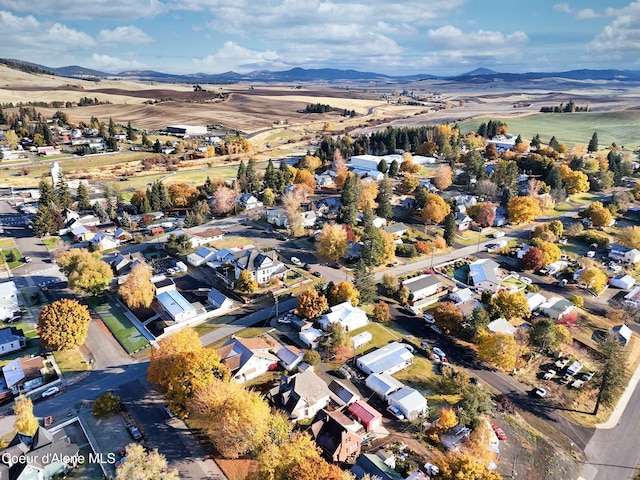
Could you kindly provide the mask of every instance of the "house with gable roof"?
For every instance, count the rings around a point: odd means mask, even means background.
[[[328,459],[333,462],[345,462],[351,459],[354,459],[360,454],[361,436],[357,433],[363,430],[363,426],[340,411],[331,411],[321,410],[317,415],[310,429],[312,437]]]
[[[392,374],[406,368],[413,363],[414,355],[403,344],[396,342],[392,342],[384,346],[358,358],[356,362],[359,369],[366,374],[379,373],[383,373]]]
[[[440,278],[436,275],[424,274],[416,277],[410,278],[402,282],[402,287],[407,287],[410,293],[410,299],[414,302],[418,301],[436,294],[442,285]]]
[[[318,321],[321,328],[326,331],[331,323],[340,323],[345,331],[349,332],[360,328],[366,326],[369,322],[366,312],[359,308],[352,305],[350,300],[348,300],[332,307],[331,307],[329,312],[321,317]]]
[[[231,337],[217,352],[224,364],[230,369],[233,379],[240,383],[244,383],[277,367],[278,358],[270,352],[270,345],[260,338],[254,338],[244,339]]]
[[[43,385],[44,362],[40,356],[31,358],[18,358],[3,366],[2,369],[7,388],[15,395],[29,391]]]
[[[469,264],[469,270],[468,283],[474,287],[478,291],[490,291],[496,293],[500,288],[501,284],[498,275],[499,264],[491,259],[479,259]]]
[[[18,351],[26,347],[27,343],[27,339],[22,330],[14,327],[0,328],[0,355],[4,355],[11,352]]]
[[[237,259],[235,266],[235,276],[238,280],[243,270],[247,270],[251,274],[252,278],[262,285],[267,283],[273,278],[280,278],[286,273],[287,269],[285,265],[278,260],[278,256],[275,251],[263,252],[257,248],[244,252],[244,255]]]
[[[204,264],[209,261],[213,260],[216,256],[216,250],[205,246],[202,246],[195,252],[191,254],[187,255],[187,262],[194,267],[198,267]]]
[[[286,412],[292,421],[297,421],[314,417],[318,412],[329,404],[331,393],[326,383],[311,368],[291,376],[282,376],[280,385],[270,391],[269,395],[276,407]]]

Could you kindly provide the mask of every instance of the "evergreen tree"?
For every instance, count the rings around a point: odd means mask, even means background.
[[[0,106],[0,124],[5,124],[7,123],[7,119],[4,113],[2,108]]]
[[[99,218],[101,222],[105,222],[109,217],[107,212],[103,206],[98,200],[93,206],[93,210],[96,216]]]
[[[385,159],[381,159],[379,163],[378,162],[377,170],[383,173],[387,173],[389,169],[389,167]]]
[[[360,198],[359,178],[355,175],[349,174],[344,184],[341,196],[342,205],[339,212],[339,219],[342,223],[346,223],[352,226],[357,225],[357,215]]]
[[[236,177],[238,180],[242,180],[246,179],[247,175],[247,170],[245,165],[243,161],[241,160],[239,165],[238,168]]]
[[[32,223],[33,230],[37,235],[42,236],[52,233],[56,232],[55,226],[55,222],[54,218],[52,214],[51,208],[43,203],[41,203],[39,207],[35,217]]]
[[[195,227],[195,226],[199,225],[198,219],[196,215],[191,211],[188,211],[185,217],[184,223],[184,227],[187,228]]]
[[[157,189],[154,182],[151,187],[148,187],[145,198],[147,198],[151,211],[155,211],[159,210],[160,202],[159,193]]]
[[[123,227],[127,228],[131,227],[131,220],[130,216],[127,211],[124,211],[120,219],[120,223]]]
[[[127,125],[127,136],[130,141],[134,141],[137,140],[137,136],[132,126],[130,120]]]
[[[247,193],[257,193],[260,189],[260,182],[258,174],[256,170],[255,163],[255,159],[250,159],[247,164],[246,171],[247,189]]]
[[[539,149],[541,145],[541,142],[539,134],[536,134],[533,138],[530,143],[530,146],[536,149]]]
[[[521,135],[518,135],[515,141],[515,145],[519,145],[519,144],[523,143],[523,141]]]
[[[45,205],[49,208],[58,208],[58,198],[55,191],[53,185],[46,180],[42,179],[39,184],[39,189],[40,195],[39,204]]]
[[[277,191],[278,181],[278,175],[275,170],[272,160],[273,159],[269,159],[267,167],[265,171],[264,180],[265,188],[269,188],[273,191]]]
[[[546,184],[553,190],[558,190],[562,188],[562,180],[560,171],[557,167],[553,167],[550,171],[545,180]]]
[[[384,248],[382,238],[379,229],[373,225],[374,215],[373,210],[370,204],[367,204],[363,212],[362,222],[363,232],[361,238],[362,245],[360,255],[360,259],[368,266],[376,266],[380,264],[384,254]]]
[[[596,132],[594,132],[588,145],[587,151],[591,153],[599,151],[598,150],[598,137]]]
[[[151,142],[146,131],[143,131],[142,136],[142,144],[147,147],[151,146]]]
[[[388,171],[389,177],[394,177],[398,175],[399,169],[399,165],[398,161],[394,159],[391,163]]]
[[[154,153],[161,153],[162,151],[162,145],[158,139],[154,142],[153,149]]]
[[[291,184],[293,179],[293,175],[287,164],[284,159],[280,161],[279,170],[281,172],[282,180],[282,190],[279,190],[279,193],[284,190],[285,187]]]
[[[456,223],[456,217],[453,209],[444,219],[444,231],[443,235],[447,245],[452,247],[455,243]]]
[[[148,213],[152,211],[153,211],[148,197],[146,196],[145,196],[139,208],[139,213]]]
[[[173,206],[168,192],[166,186],[161,182],[157,180],[158,186],[159,198],[160,204],[159,202],[160,210],[166,211],[170,210]]]
[[[80,211],[91,210],[91,205],[89,195],[85,184],[81,182],[80,183],[77,190],[77,194],[78,210]]]
[[[73,201],[66,177],[64,175],[60,175],[56,188],[57,203],[62,210],[71,208]]]
[[[360,293],[359,299],[361,304],[369,304],[373,302],[377,295],[377,290],[375,281],[372,270],[360,259],[354,270],[354,277],[353,284]]]
[[[116,126],[112,118],[110,116],[108,127],[108,133],[110,137],[112,137],[117,133],[116,128]]]
[[[555,136],[552,136],[549,142],[549,147],[556,151],[558,151],[560,150],[560,146]]]
[[[375,200],[377,204],[376,213],[379,216],[386,219],[389,219],[393,217],[393,212],[391,203],[392,189],[391,184],[387,175],[385,175],[379,186],[378,194]]]

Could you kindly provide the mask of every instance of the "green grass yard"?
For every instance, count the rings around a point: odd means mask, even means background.
[[[13,248],[4,249],[0,253],[2,257],[2,262],[6,262],[6,263],[10,269],[14,269],[22,265],[23,265],[21,252],[17,248],[13,247]],[[9,261],[10,257],[14,260]]]
[[[67,350],[53,352],[53,355],[63,376],[76,375],[84,372],[89,369],[89,366],[78,348]]]
[[[88,300],[91,306],[123,347],[129,354],[147,346],[149,342],[138,330],[117,306],[105,298],[97,298]]]

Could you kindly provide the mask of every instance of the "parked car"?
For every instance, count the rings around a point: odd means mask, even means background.
[[[423,312],[419,309],[415,307],[407,305],[407,306],[404,307],[405,310],[412,315],[421,315],[422,313]]]
[[[59,387],[55,386],[53,386],[44,391],[41,396],[42,398],[46,398],[52,396],[56,394],[60,391]]]
[[[586,257],[590,258],[594,258],[596,254],[596,252],[592,250],[591,250],[586,253]]]
[[[421,341],[420,346],[422,348],[426,350],[429,350],[431,348],[427,341]]]
[[[438,334],[442,334],[442,331],[434,324],[428,326],[431,328],[432,332],[433,331]]]
[[[505,233],[502,231],[495,231],[492,235],[493,238],[500,238],[505,236]]]
[[[386,410],[399,420],[404,420],[405,418],[401,411],[396,407],[392,405],[390,405]]]
[[[542,387],[538,387],[533,390],[533,395],[539,398],[543,398],[547,396],[548,390]]]
[[[562,280],[558,283],[559,288],[560,287],[565,287],[567,285],[568,281],[567,279],[564,279]]]
[[[312,274],[317,277],[320,278],[322,278],[322,274],[318,271],[314,271]]]
[[[303,264],[301,260],[299,258],[295,257],[291,257],[291,262],[295,265],[300,267],[304,265]]]
[[[432,315],[428,314],[424,314],[423,317],[424,321],[428,324],[432,325],[435,324],[435,321]]]
[[[142,435],[138,428],[131,424],[127,424],[127,429],[130,435],[133,439],[133,440],[138,441],[142,439]]]
[[[507,436],[503,429],[498,425],[496,424],[492,424],[491,426],[492,428],[499,440],[507,440]]]
[[[26,263],[31,263],[32,261],[31,257],[29,256],[25,256],[24,258],[23,256],[23,261]]]
[[[531,285],[532,284],[532,280],[530,278],[526,277],[521,277],[520,280],[527,285]]]
[[[439,348],[437,347],[435,347],[431,350],[441,358],[446,358],[446,354]]]

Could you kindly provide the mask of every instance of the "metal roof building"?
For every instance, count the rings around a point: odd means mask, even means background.
[[[407,367],[413,363],[413,354],[403,345],[397,342],[393,342],[389,344],[357,359],[357,365],[360,370],[367,374],[378,373],[383,373],[392,374]]]

